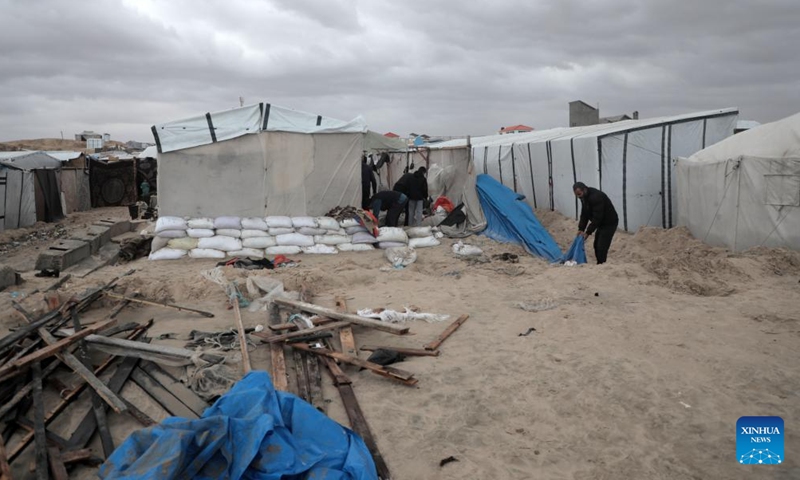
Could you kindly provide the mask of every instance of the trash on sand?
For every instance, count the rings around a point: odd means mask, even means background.
[[[406,357],[406,355],[390,349],[380,348],[372,352],[367,361],[384,366],[403,361]]]
[[[452,456],[450,456],[446,458],[441,460],[440,463],[440,468],[449,463],[456,462],[460,461],[456,458],[457,457]]]
[[[388,323],[403,323],[414,320],[423,320],[429,323],[440,322],[448,319],[450,315],[417,312],[409,308],[406,308],[404,313],[393,310],[381,309],[366,309],[358,310],[357,315],[368,318],[375,318]]]
[[[494,260],[506,261],[512,263],[518,263],[519,259],[518,255],[511,253],[506,252],[501,254],[496,254],[491,257]]]
[[[397,247],[393,248],[390,248],[385,251],[385,256],[386,258],[394,268],[403,268],[415,262],[417,258],[417,254],[414,248],[408,247]]]
[[[464,244],[462,240],[452,245],[453,254],[454,253],[460,256],[478,256],[483,254],[483,250],[476,246]]]
[[[533,327],[530,327],[523,333],[519,333],[518,336],[528,336],[528,335],[537,330]]]

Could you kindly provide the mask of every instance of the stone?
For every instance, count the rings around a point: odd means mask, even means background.
[[[40,270],[50,269],[62,271],[67,268],[78,263],[91,255],[91,246],[88,242],[79,240],[63,240],[52,245],[39,256],[36,263],[36,270]]]

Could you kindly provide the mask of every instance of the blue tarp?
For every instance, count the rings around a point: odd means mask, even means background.
[[[581,235],[577,235],[570,248],[558,261],[559,263],[563,263],[567,261],[574,261],[578,264],[583,264],[587,263],[585,251],[585,239]]]
[[[326,480],[377,480],[377,473],[372,459],[363,441],[353,432],[341,426],[296,396],[275,390],[267,372],[253,371],[247,375],[196,420],[173,417],[165,420],[159,425],[135,432],[115,450],[100,469],[99,476],[104,479],[221,479],[296,480],[305,479]]]
[[[529,253],[543,257],[551,262],[560,259],[562,254],[557,244],[538,220],[530,207],[524,200],[524,196],[517,193],[506,187],[489,175],[482,174],[477,177],[476,184],[481,206],[487,222],[487,228],[481,233],[496,241],[522,244]]]

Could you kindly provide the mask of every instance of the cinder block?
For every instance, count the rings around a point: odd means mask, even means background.
[[[51,246],[45,251],[40,254],[37,260],[35,268],[38,270],[51,269],[62,271],[67,268],[78,263],[92,254],[91,246],[88,242],[79,240],[63,240]]]
[[[91,248],[91,254],[94,255],[106,244],[110,242],[110,229],[107,227],[92,225],[87,229],[76,231],[70,237],[70,239],[89,243]]]
[[[109,229],[109,239],[130,231],[131,227],[129,220],[99,220],[92,225],[96,226],[105,227]]]
[[[14,269],[10,267],[6,266],[0,266],[0,292],[7,287],[13,286],[17,284],[17,275]]]

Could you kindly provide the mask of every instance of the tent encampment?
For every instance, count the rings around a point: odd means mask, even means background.
[[[696,238],[711,245],[724,246],[737,251],[759,246],[790,248],[800,250],[800,113],[785,119],[752,128],[705,149],[687,158],[679,158],[676,168],[678,196],[678,224],[686,226]]]
[[[159,207],[162,215],[197,216],[238,215],[242,216],[287,215],[322,215],[333,207],[360,204],[360,161],[363,151],[388,149],[405,145],[379,135],[372,135],[361,116],[347,122],[264,103],[152,126],[158,151],[158,179]]]
[[[18,152],[0,152],[0,231],[31,226],[38,220],[45,221],[53,221],[64,217],[57,175],[61,162],[43,152],[33,151],[20,151]]]
[[[552,129],[514,134],[471,138],[473,161],[479,173],[489,174],[506,186],[524,195],[532,207],[549,209],[577,218],[580,212],[579,204],[572,190],[573,183],[580,181],[604,191],[614,203],[620,215],[620,228],[632,232],[643,226],[660,226],[667,228],[675,226],[677,202],[672,158],[689,155],[732,135],[738,116],[737,108],[724,109],[669,117],[626,121],[582,127]],[[466,149],[466,138],[430,145],[430,165],[437,162],[434,151]],[[467,157],[462,153],[460,163]],[[448,153],[453,159],[458,154]]]

